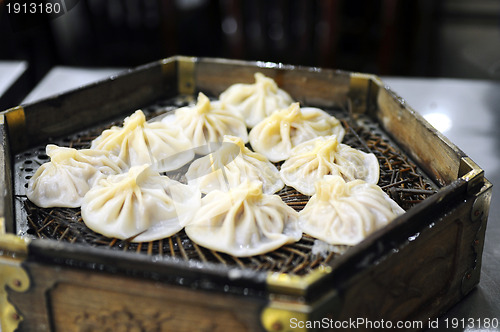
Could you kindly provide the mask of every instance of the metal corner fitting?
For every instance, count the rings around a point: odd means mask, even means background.
[[[25,111],[22,106],[18,106],[2,112],[0,112],[0,115],[3,115],[4,119],[3,121],[6,122],[9,134],[11,144],[14,150],[18,151],[27,146],[26,125],[26,120]]]
[[[261,311],[261,323],[266,331],[304,331],[308,329],[304,328],[305,322],[324,318],[323,316],[337,312],[340,305],[340,300],[336,289],[329,289],[319,298],[310,303],[304,299],[310,287],[332,272],[331,267],[321,267],[304,276],[291,275],[284,273],[270,273],[267,279],[270,301],[266,307]]]
[[[484,170],[479,167],[471,158],[467,157],[461,157],[458,173],[458,176],[465,180],[467,183],[467,191],[472,192],[477,187],[482,185],[484,181]]]
[[[185,95],[190,95],[194,94],[196,89],[195,74],[196,61],[197,61],[195,57],[178,57],[177,61],[178,63],[178,90],[180,94]]]
[[[30,280],[28,274],[20,264],[26,259],[28,251],[28,240],[23,239],[12,234],[2,234],[0,237],[0,315],[1,331],[6,332],[12,332],[16,330],[23,319],[23,317],[9,301],[8,294],[8,287],[11,291],[18,292],[24,292],[28,290],[30,286]]]

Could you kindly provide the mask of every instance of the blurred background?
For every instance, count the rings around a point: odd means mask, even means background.
[[[25,75],[26,89],[31,89],[53,66],[106,67],[132,67],[172,55],[206,56],[279,62],[291,64],[332,68],[394,76],[471,78],[497,80],[500,76],[500,0],[416,0],[412,1],[392,0],[157,0],[55,0],[43,2],[61,3],[66,14],[57,16],[9,15],[6,0],[0,0],[0,60],[25,60],[29,65]]]

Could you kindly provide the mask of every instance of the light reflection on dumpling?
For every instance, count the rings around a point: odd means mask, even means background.
[[[297,222],[298,215],[296,211],[284,203],[279,196],[262,194],[261,183],[246,181],[239,186],[226,192],[216,190],[209,193],[202,199],[202,205],[185,229],[187,235],[196,243],[207,248],[240,257],[257,255],[272,251],[286,244],[300,240],[302,233],[298,227]]]
[[[403,214],[404,210],[400,207],[377,185],[358,180],[346,182],[343,178],[337,175],[328,175],[315,183],[316,191],[304,208],[299,213],[299,224],[303,232],[333,245],[354,245],[358,243],[370,234],[386,225],[399,215]]]
[[[220,95],[219,99],[227,108],[242,115],[248,128],[252,128],[272,113],[278,110],[289,107],[293,100],[287,92],[279,88],[275,81],[271,78],[265,76],[261,73],[255,73],[255,84],[247,84],[239,83],[231,86],[222,93]]]
[[[275,112],[255,126],[249,133],[249,140],[252,147],[255,151],[264,154],[271,162],[277,162],[289,158],[292,148],[306,141],[320,136],[331,135],[336,135],[339,141],[343,139],[345,131],[339,120],[320,109],[309,107],[301,108],[298,103],[294,103],[289,107]]]
[[[305,195],[312,195],[315,191],[315,182],[326,175],[341,175],[344,179],[348,181],[360,179],[373,184],[377,184],[379,177],[379,166],[377,158],[374,154],[361,151],[344,144],[339,143],[335,135],[331,136],[322,136],[300,144],[291,150],[290,157],[281,166],[280,173],[283,181]]]

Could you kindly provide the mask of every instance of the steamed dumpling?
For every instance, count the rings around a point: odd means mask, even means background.
[[[227,108],[233,111],[238,112],[244,117],[247,127],[252,128],[272,113],[280,109],[289,107],[293,101],[289,94],[278,87],[275,81],[271,78],[267,77],[260,73],[255,73],[255,84],[235,84],[231,86],[220,95],[219,99]]]
[[[123,127],[114,126],[109,129],[103,131],[101,135],[92,142],[91,148],[94,149],[109,151],[122,159],[130,166],[137,166],[145,164],[153,165],[154,168],[161,172],[174,170],[182,166],[194,158],[194,154],[191,143],[179,128],[159,122],[148,123],[143,112],[139,110],[125,119]]]
[[[248,133],[243,119],[241,115],[230,110],[223,108],[218,101],[211,102],[203,93],[199,93],[196,105],[183,107],[176,110],[175,113],[164,118],[162,122],[181,128],[194,147],[196,153],[202,154],[206,154],[210,152],[208,147],[211,142],[222,142],[223,135],[231,135],[239,137],[246,143],[248,140]]]
[[[220,148],[214,152],[208,155],[194,161],[190,166],[186,174],[189,184],[194,185],[200,188],[201,192],[206,193],[216,189],[226,191],[237,186],[246,180],[257,181],[262,183],[262,191],[267,194],[272,194],[283,188],[284,184],[280,177],[278,169],[261,154],[253,152],[245,146],[241,138],[226,135]]]
[[[202,206],[195,215],[192,222],[187,225],[185,230],[190,239],[203,247],[241,257],[257,255],[272,251],[286,244],[300,240],[302,233],[298,227],[297,220],[298,215],[296,211],[284,203],[279,196],[262,194],[261,183],[247,181],[227,192],[215,190],[207,194],[202,200]]]
[[[378,184],[379,174],[379,166],[377,158],[374,154],[368,153],[355,149],[347,145],[339,143],[336,136],[322,136],[300,144],[291,150],[290,158],[283,163],[280,170],[281,177],[286,184],[294,188],[305,195],[312,195],[315,191],[315,187],[314,183],[326,175],[340,175],[347,181],[358,179],[374,184]]]
[[[249,140],[252,147],[255,151],[264,154],[271,162],[276,162],[284,160],[288,158],[292,149],[301,143],[319,136],[332,135],[336,135],[339,141],[343,139],[345,131],[338,119],[319,109],[310,107],[300,108],[299,103],[294,103],[290,107],[275,112],[258,124],[250,131]]]
[[[82,198],[98,180],[107,176],[121,173],[127,169],[127,166],[118,158],[109,154],[108,152],[88,149],[78,150],[50,144],[46,146],[46,154],[50,157],[51,161],[41,165],[33,176],[28,182],[28,186],[26,194],[30,201],[43,208],[52,207],[66,207],[73,208],[81,206]]]
[[[303,232],[333,245],[355,245],[376,230],[386,225],[399,215],[403,214],[404,210],[400,207],[376,185],[357,180],[347,182],[341,177],[337,175],[327,175],[321,180],[316,182],[316,191],[304,208],[299,213],[299,223]]]
[[[170,179],[152,170],[149,165],[131,167],[128,173],[112,176],[101,180],[85,195],[82,206],[82,218],[88,227],[96,232],[106,236],[122,239],[130,239],[134,242],[140,242],[158,240],[172,235],[180,231],[191,218],[194,211],[199,208],[201,200],[201,194],[194,188]]]

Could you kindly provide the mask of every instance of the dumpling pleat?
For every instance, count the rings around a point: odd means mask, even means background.
[[[376,185],[360,180],[346,182],[341,176],[328,175],[315,182],[316,192],[299,213],[299,224],[303,232],[331,244],[338,245],[354,245],[360,242],[367,236],[390,222],[404,211]]]

